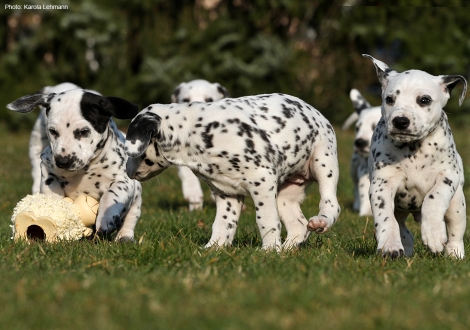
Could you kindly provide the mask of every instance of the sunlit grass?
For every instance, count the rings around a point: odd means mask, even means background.
[[[25,244],[11,241],[10,217],[16,202],[30,192],[31,183],[29,162],[27,156],[28,133],[12,135],[4,130],[0,131],[0,191],[2,198],[0,202],[0,270],[2,275],[0,301],[0,324],[3,329],[288,329],[465,329],[469,327],[470,266],[467,260],[459,261],[431,254],[421,245],[418,225],[410,220],[410,228],[415,236],[415,254],[411,258],[392,261],[376,255],[372,218],[360,218],[352,210],[352,184],[348,174],[353,132],[343,132],[337,129],[341,174],[338,191],[342,212],[339,222],[325,235],[313,235],[302,249],[279,253],[260,251],[261,241],[255,223],[254,207],[247,197],[247,209],[243,212],[233,247],[219,250],[206,250],[202,248],[209,238],[215,207],[206,188],[205,209],[189,214],[175,170],[168,170],[158,177],[144,184],[144,200],[142,217],[136,228],[136,239],[140,244],[118,244],[104,240],[71,242],[52,245],[43,243]],[[312,185],[302,207],[307,218],[317,213],[319,200],[316,185]],[[454,130],[459,150],[466,164],[470,163],[469,144],[466,132]],[[469,250],[467,234],[465,242],[467,254]]]

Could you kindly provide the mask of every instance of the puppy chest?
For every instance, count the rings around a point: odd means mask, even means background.
[[[420,189],[417,189],[417,187],[409,187],[405,185],[399,189],[396,193],[394,203],[395,201],[395,207],[402,210],[413,211],[417,211],[421,209],[422,203],[426,194]]]

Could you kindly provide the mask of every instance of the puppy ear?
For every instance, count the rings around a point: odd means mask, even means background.
[[[134,158],[138,157],[144,153],[153,138],[158,136],[158,132],[160,131],[161,118],[157,115],[149,112],[146,112],[139,115],[133,119],[128,128],[126,135],[126,139],[125,146],[126,152],[129,157]]]
[[[219,83],[215,83],[216,86],[219,93],[223,95],[223,98],[229,98],[230,96],[230,95],[227,89],[220,84]]]
[[[398,74],[395,70],[391,69],[383,62],[378,60],[371,56],[367,54],[363,54],[363,56],[372,60],[376,69],[377,75],[381,84],[383,89],[387,86],[389,78]]]
[[[178,96],[182,87],[182,84],[179,84],[173,91],[173,93],[171,95],[171,102],[174,103],[178,103]]]
[[[357,89],[352,89],[350,92],[350,98],[353,104],[353,107],[356,113],[359,114],[362,110],[373,107],[370,104],[362,95]]]
[[[80,104],[81,113],[86,120],[91,123],[95,130],[101,134],[105,131],[111,116],[113,116],[119,119],[130,119],[134,117],[138,114],[138,107],[135,105],[123,99],[115,97],[103,97],[99,95],[85,91],[84,92]]]
[[[132,119],[137,115],[139,111],[138,106],[121,98],[109,96],[104,98],[110,103],[105,105],[104,106],[104,110],[111,114],[111,116],[115,117],[119,119]]]
[[[461,106],[465,98],[466,93],[467,89],[467,83],[466,79],[462,76],[458,75],[447,75],[443,76],[440,76],[442,80],[442,84],[446,87],[443,92],[448,92],[450,96],[453,89],[460,81],[463,85],[463,88],[461,94],[459,98],[459,106]]]
[[[43,95],[45,94],[36,94],[24,96],[10,103],[6,106],[8,109],[22,113],[28,113],[32,111],[35,107],[39,106],[43,106],[47,109],[49,108],[49,104],[51,99],[55,94]]]

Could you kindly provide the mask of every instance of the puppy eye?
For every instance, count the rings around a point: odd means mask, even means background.
[[[213,102],[213,98],[206,98],[205,101],[208,102]]]
[[[85,137],[85,138],[89,136],[91,133],[90,129],[86,128],[82,129],[81,128],[80,133],[81,137]]]
[[[146,165],[151,166],[155,165],[154,164],[154,162],[150,161],[152,160],[146,159],[144,161]]]
[[[49,128],[49,132],[51,136],[56,137],[60,136],[59,135],[59,133],[53,128]]]
[[[185,103],[189,103],[190,99],[189,101],[189,98],[183,98],[183,100],[181,100]]]
[[[386,104],[391,106],[394,105],[395,101],[393,97],[391,96],[387,96],[385,99]]]
[[[430,96],[425,95],[417,98],[417,104],[423,107],[426,106],[430,105],[432,102],[432,100]]]

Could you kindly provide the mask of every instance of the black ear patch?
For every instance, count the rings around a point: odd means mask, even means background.
[[[135,105],[123,99],[116,97],[104,97],[85,91],[80,102],[80,107],[82,115],[85,119],[91,123],[95,130],[101,134],[105,131],[110,117],[113,116],[119,119],[130,119],[136,116],[138,112],[138,107]]]
[[[24,96],[10,103],[6,106],[8,109],[22,113],[27,113],[32,111],[35,107],[39,106],[43,106],[47,109],[50,109],[49,103],[51,99],[55,94],[51,94],[47,96],[43,94],[36,94]]]
[[[371,106],[369,102],[360,94],[357,97],[357,99],[352,101],[353,105],[353,107],[356,113],[359,114],[365,109],[371,108]]]
[[[227,89],[221,85],[217,83],[217,89],[219,93],[223,95],[223,98],[229,98],[230,96],[230,95]]]
[[[157,115],[153,113],[148,112],[143,114],[138,115],[131,123],[128,128],[126,135],[126,140],[130,142],[133,146],[137,140],[141,141],[141,144],[138,148],[137,152],[130,153],[128,149],[128,154],[132,157],[138,157],[146,150],[153,137],[157,137],[160,130],[161,118]]]

